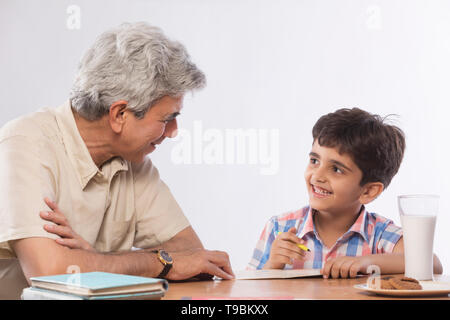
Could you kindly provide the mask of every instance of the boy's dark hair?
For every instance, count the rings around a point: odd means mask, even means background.
[[[313,138],[319,145],[327,147],[338,148],[340,154],[344,153],[350,155],[363,174],[360,184],[362,186],[369,182],[382,182],[385,189],[389,185],[394,175],[397,173],[404,155],[405,145],[405,139],[403,131],[398,127],[384,123],[387,117],[383,118],[378,115],[371,114],[358,108],[344,108],[323,116],[317,121],[312,130]]]

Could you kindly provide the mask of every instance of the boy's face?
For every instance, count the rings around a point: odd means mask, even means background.
[[[310,153],[310,159],[304,175],[309,196],[310,206],[318,211],[338,214],[353,211],[361,205],[360,198],[364,188],[359,185],[362,178],[362,172],[353,161],[349,155],[345,154],[340,154],[336,148],[331,148],[320,146],[315,140]]]

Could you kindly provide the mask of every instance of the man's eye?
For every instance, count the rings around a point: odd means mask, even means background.
[[[310,158],[310,163],[313,164],[317,164],[318,162],[318,160],[314,158]]]

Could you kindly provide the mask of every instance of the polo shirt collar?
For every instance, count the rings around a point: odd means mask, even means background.
[[[350,236],[351,233],[355,233],[361,235],[362,238],[368,243],[369,243],[369,236],[368,238],[366,223],[367,225],[367,212],[364,205],[363,204],[357,219],[350,229],[346,232],[343,237]]]
[[[364,206],[362,206],[358,218],[348,231],[340,238],[342,239],[348,237],[355,233],[359,234],[369,244],[369,238],[367,232],[367,214],[366,210]],[[316,212],[317,211],[309,207],[306,218],[307,219],[302,222],[303,226],[302,228],[301,224],[298,228],[299,231],[301,228],[301,232],[298,235],[299,238],[302,238],[309,233],[313,233],[317,238],[319,238],[314,225],[314,221],[313,217]]]
[[[55,113],[56,119],[68,157],[76,172],[82,189],[86,187],[89,182],[96,174],[103,175],[102,171],[95,164],[78,130],[71,106],[70,101],[65,101],[67,102],[55,109]],[[112,175],[121,170],[128,170],[128,163],[118,156],[105,164],[101,167],[111,166],[111,175]]]
[[[303,225],[303,229],[300,225],[298,228],[299,231],[301,229],[300,235],[299,233],[298,237],[302,239],[306,234],[310,233],[314,233],[314,234],[318,239],[318,235],[317,235],[315,230],[313,217],[315,210],[310,207],[309,206],[308,211],[306,216],[306,220],[304,220]]]

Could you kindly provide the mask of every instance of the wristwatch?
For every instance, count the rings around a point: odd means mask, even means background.
[[[161,250],[153,250],[150,252],[155,253],[156,253],[159,260],[164,266],[163,270],[161,272],[157,277],[158,278],[164,278],[173,266],[173,260],[171,256],[165,250],[159,249]]]

